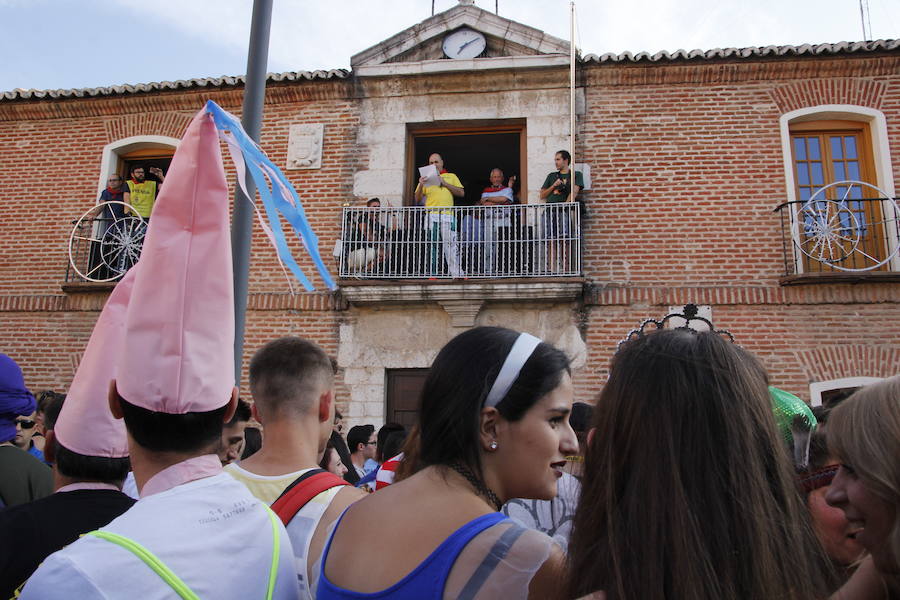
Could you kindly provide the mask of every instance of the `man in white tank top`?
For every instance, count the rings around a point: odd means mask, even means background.
[[[248,488],[252,494],[267,504],[273,503],[291,483],[317,467],[331,434],[335,410],[333,384],[334,370],[331,360],[316,344],[298,337],[284,337],[268,343],[257,351],[250,362],[249,381],[254,403],[251,410],[255,419],[263,425],[265,431],[261,449],[246,460],[228,465],[224,470]],[[366,495],[363,491],[347,486],[328,488],[311,498],[287,522],[287,530],[292,546],[302,596],[308,597],[308,570],[321,553],[327,529],[340,515],[347,506]]]

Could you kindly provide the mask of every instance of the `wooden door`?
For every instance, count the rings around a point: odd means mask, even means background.
[[[886,255],[887,246],[880,201],[867,201],[879,196],[872,187],[852,185],[829,187],[824,194],[818,194],[816,203],[800,205],[797,215],[801,248],[804,254],[804,272],[826,272],[838,270],[830,265],[854,269],[861,269],[881,262]],[[815,121],[791,125],[792,158],[794,169],[796,198],[803,202],[810,200],[821,188],[835,182],[854,180],[876,185],[868,124],[850,121]],[[832,242],[823,241],[822,230],[830,228]]]
[[[421,392],[429,369],[388,369],[387,374],[386,422],[396,422],[410,428],[418,422]]]

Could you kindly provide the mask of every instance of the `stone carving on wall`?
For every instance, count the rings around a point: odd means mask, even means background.
[[[323,142],[324,125],[320,122],[310,124],[295,124],[290,126],[287,157],[287,169],[317,169],[321,167],[321,161]]]

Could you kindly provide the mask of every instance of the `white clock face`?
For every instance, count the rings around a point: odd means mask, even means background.
[[[486,40],[482,34],[471,29],[464,28],[456,31],[446,36],[443,42],[443,50],[446,56],[450,58],[474,58],[480,55],[484,50],[486,46]]]

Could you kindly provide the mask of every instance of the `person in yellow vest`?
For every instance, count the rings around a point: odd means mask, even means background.
[[[430,241],[431,273],[436,274],[439,268],[437,248],[437,240],[441,241],[444,256],[451,277],[458,278],[465,276],[459,265],[459,250],[457,240],[457,231],[454,212],[454,197],[464,198],[464,187],[456,175],[445,170],[443,160],[440,154],[434,153],[429,156],[429,164],[435,166],[440,176],[439,186],[426,186],[427,177],[421,177],[415,191],[415,203],[421,205],[423,201],[426,208],[433,209],[428,211],[427,232]]]
[[[150,167],[148,171],[159,180],[159,184],[155,181],[145,179],[145,171],[143,167],[138,166],[131,169],[131,178],[127,182],[128,189],[125,193],[124,202],[133,206],[138,215],[145,219],[150,218],[156,198],[158,187],[166,180],[162,170],[157,167]],[[130,209],[126,208],[126,213],[131,213]]]

